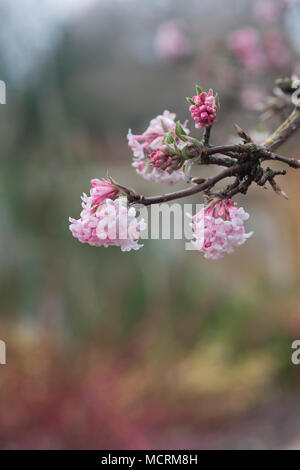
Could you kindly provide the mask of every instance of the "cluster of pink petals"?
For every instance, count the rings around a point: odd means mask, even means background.
[[[171,155],[167,153],[167,149],[166,147],[162,147],[162,148],[155,151],[150,154],[150,162],[153,166],[154,167],[161,170],[166,171],[170,174],[175,170],[173,169],[178,169],[178,167],[179,161],[175,158],[173,158],[177,156],[175,155]]]
[[[124,251],[136,250],[140,249],[143,245],[138,244],[140,237],[140,232],[146,228],[144,220],[138,221],[136,217],[136,210],[132,207],[128,209],[123,199],[119,198],[114,200],[108,199],[98,206],[93,204],[92,196],[82,195],[82,211],[78,220],[71,218],[69,219],[71,223],[70,229],[74,237],[83,243],[98,247],[119,246]]]
[[[137,173],[147,180],[162,183],[172,184],[179,181],[183,177],[183,172],[180,170],[175,170],[171,173],[168,172],[151,164],[150,159],[152,153],[161,150],[165,147],[165,134],[170,132],[177,141],[175,132],[176,124],[175,119],[177,115],[166,110],[160,115],[151,120],[149,126],[143,134],[135,135],[129,130],[127,137],[129,147],[133,150],[134,160],[132,164],[136,169]],[[186,123],[184,123],[183,128],[188,135],[189,131],[186,127]],[[180,147],[181,143],[179,141],[178,146]]]
[[[92,204],[97,205],[101,204],[103,202],[108,198],[113,199],[118,195],[120,190],[117,185],[116,185],[108,178],[98,179],[96,178],[91,180],[92,187],[90,191],[90,194],[92,198]]]
[[[228,37],[227,43],[230,50],[234,53],[241,64],[247,69],[252,70],[256,70],[264,68],[267,64],[267,59],[265,55],[261,50],[260,46],[260,36],[257,30],[250,26],[246,26],[246,27],[233,31]]]
[[[182,30],[179,25],[172,21],[168,21],[161,24],[158,29],[155,38],[155,45],[158,55],[163,59],[172,60],[181,58],[190,55],[191,51],[191,45],[189,40]]]
[[[148,181],[163,184],[169,184],[171,185],[176,183],[183,179],[184,175],[183,171],[181,169],[174,171],[170,172],[166,171],[153,167],[143,160],[139,161],[134,161],[132,164],[133,167],[135,167],[138,174]]]
[[[213,91],[211,88],[208,93],[203,92],[198,95],[194,96],[192,99],[195,104],[191,105],[189,109],[193,118],[195,122],[195,127],[200,129],[210,127],[214,122],[216,117],[217,111],[216,101],[213,95]]]
[[[166,133],[170,132],[175,135],[176,122],[175,122],[176,114],[165,110],[162,115],[158,115],[158,116],[151,120],[149,126],[143,134],[137,135],[132,134],[130,128],[127,137],[129,146],[132,150],[135,157],[140,160],[146,158],[149,153],[158,149],[164,145],[164,137]]]
[[[172,157],[167,155],[163,150],[160,149],[153,152],[150,155],[150,162],[154,167],[159,168],[163,170],[167,170],[167,169],[170,165],[172,162]]]
[[[254,232],[245,233],[244,222],[250,217],[242,208],[238,208],[230,198],[226,200],[218,200],[213,202],[203,209],[192,218],[192,225],[194,237],[194,244],[197,249],[204,253],[204,257],[208,259],[219,259],[228,253],[232,253],[235,249],[246,241]]]

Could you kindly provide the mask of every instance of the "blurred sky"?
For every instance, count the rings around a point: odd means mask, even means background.
[[[79,13],[86,8],[91,4],[96,2],[99,3],[104,0],[62,0],[64,1],[58,0],[48,0],[44,3],[49,5],[46,6],[55,13],[54,14],[63,19],[71,17]],[[38,3],[37,0],[21,0],[24,2],[31,2]]]
[[[21,85],[23,80],[27,78],[33,68],[39,61],[45,52],[51,50],[56,41],[61,37],[61,25],[72,18],[81,13],[81,11],[89,7],[95,0],[44,0],[42,3],[37,0],[20,0],[16,3],[9,0],[1,0],[0,7],[0,14],[5,21],[2,22],[0,34],[0,40],[2,47],[4,64],[12,72],[10,77],[14,84]],[[96,0],[99,4],[102,0]]]

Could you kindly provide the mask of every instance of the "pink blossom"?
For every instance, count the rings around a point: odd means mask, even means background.
[[[119,193],[119,188],[108,178],[98,179],[96,178],[91,180],[92,187],[90,191],[90,194],[92,198],[92,204],[96,204],[98,205],[105,201],[107,198],[114,199]]]
[[[134,161],[132,164],[138,174],[148,181],[163,184],[174,184],[183,179],[184,175],[183,171],[181,169],[168,173],[168,172],[151,166],[150,164],[143,160],[139,161]]]
[[[195,248],[204,253],[204,257],[208,259],[220,259],[227,253],[232,253],[237,247],[245,242],[248,238],[252,236],[253,232],[245,233],[244,223],[249,217],[242,207],[238,208],[230,198],[226,200],[218,200],[211,203],[192,217],[192,226],[195,240],[193,241]]]
[[[150,163],[155,167],[159,169],[168,171],[171,167],[172,163],[172,156],[166,154],[162,148],[151,153],[150,156]]]
[[[92,204],[92,196],[82,195],[82,205],[83,209],[78,220],[71,218],[69,219],[71,223],[70,229],[74,237],[83,243],[87,243],[93,246],[120,246],[122,251],[139,250],[143,245],[138,244],[140,237],[140,232],[146,228],[144,220],[138,221],[136,217],[136,212],[133,207],[127,208],[125,203],[127,199],[119,198],[114,200],[108,199],[103,203],[97,206]]]
[[[227,43],[229,48],[236,56],[239,61],[244,67],[248,69],[253,70],[261,69],[265,67],[267,63],[266,58],[264,54],[261,50],[260,43],[260,36],[257,30],[250,26],[249,26],[233,31],[228,37]]]
[[[216,101],[213,95],[213,91],[211,88],[208,93],[203,92],[198,95],[194,96],[192,99],[194,103],[189,109],[193,118],[195,122],[195,127],[199,129],[209,127],[213,124],[216,117],[217,111]]]
[[[285,39],[281,32],[276,30],[274,30],[266,33],[264,40],[264,43],[266,51],[266,55],[268,60],[271,65],[281,68],[285,68],[289,63],[291,59],[290,53],[287,47]]]
[[[169,173],[170,174],[176,170],[180,169],[183,163],[183,159],[175,154],[170,154],[166,146],[164,146],[159,149],[155,151],[150,154],[150,161],[151,165],[158,169]]]
[[[137,173],[146,179],[151,181],[168,183],[171,184],[178,181],[182,176],[181,169],[177,174],[177,170],[173,171],[172,176],[165,171],[150,164],[150,155],[157,151],[165,148],[165,134],[171,133],[180,148],[183,143],[179,142],[175,132],[176,125],[175,120],[176,115],[166,110],[160,115],[151,120],[149,126],[143,134],[135,135],[129,130],[127,137],[129,145],[133,152],[134,157],[134,161],[132,164],[136,169]],[[186,122],[182,126],[188,135],[189,131],[186,127]]]
[[[178,25],[174,21],[169,21],[161,24],[158,29],[155,38],[155,46],[158,54],[161,58],[166,59],[176,59],[184,57],[190,55],[191,51],[191,45],[189,40]]]
[[[175,129],[176,125],[175,120],[176,114],[165,110],[162,115],[159,115],[155,118],[151,120],[149,126],[143,134],[137,135],[133,135],[130,128],[127,136],[128,144],[132,150],[135,157],[139,159],[144,159],[147,154],[160,148],[164,143],[164,137],[166,133],[171,132],[175,137]]]

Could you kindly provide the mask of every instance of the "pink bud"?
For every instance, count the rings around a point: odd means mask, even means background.
[[[201,129],[201,128],[210,127],[214,122],[216,117],[217,111],[216,100],[213,95],[213,91],[211,88],[208,93],[203,92],[197,95],[192,98],[195,103],[195,105],[190,106],[189,109],[193,118],[195,122],[195,127]]]

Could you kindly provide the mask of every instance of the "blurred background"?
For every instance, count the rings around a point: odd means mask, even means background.
[[[264,95],[271,92],[276,77],[300,73],[300,2],[229,0],[74,0],[19,1],[0,0],[0,78],[7,83],[7,104],[0,106],[0,208],[1,226],[0,249],[0,337],[7,344],[7,365],[0,366],[0,448],[5,449],[177,449],[300,448],[300,367],[291,363],[291,342],[300,337],[300,248],[299,175],[293,169],[280,181],[290,200],[286,202],[271,191],[253,188],[246,197],[236,198],[252,216],[246,226],[256,234],[232,255],[220,261],[205,260],[200,252],[184,251],[184,241],[146,241],[143,250],[124,254],[117,248],[96,248],[78,243],[69,232],[68,216],[79,218],[81,192],[88,192],[91,178],[111,175],[114,179],[147,195],[162,193],[169,188],[144,181],[131,166],[132,157],[126,138],[128,127],[141,134],[151,118],[168,108],[182,121],[189,117],[185,96],[193,96],[195,83],[219,92],[221,107],[211,140],[216,145],[234,140],[233,125],[235,121],[258,141],[278,125],[282,115],[263,123],[255,109]],[[300,158],[299,133],[283,146],[280,153]],[[210,167],[203,175],[217,171]],[[186,187],[184,181],[175,188]]]

